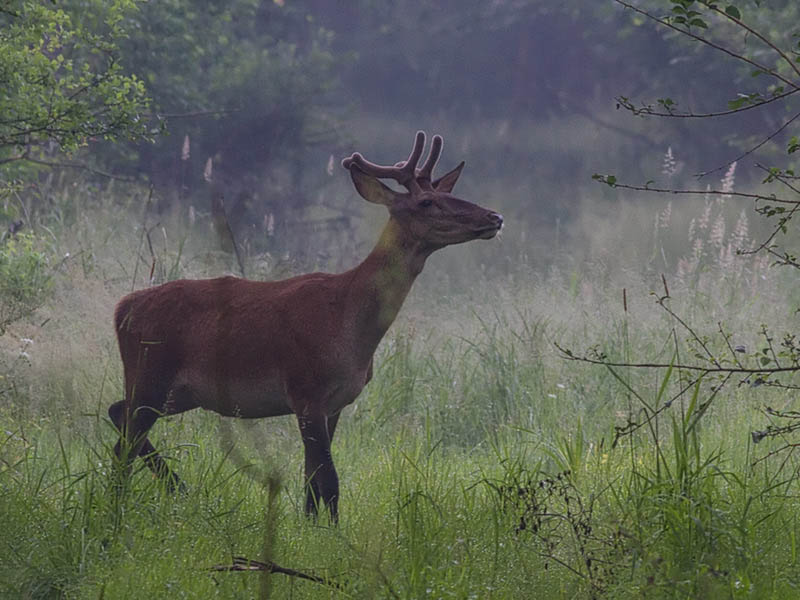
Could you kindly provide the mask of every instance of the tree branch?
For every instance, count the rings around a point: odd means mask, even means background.
[[[205,110],[192,111],[184,113],[143,113],[143,117],[148,117],[162,119],[176,119],[209,116],[225,115],[240,112],[242,109],[237,108],[233,109],[227,109]]]
[[[67,168],[84,170],[93,174],[112,179],[132,183],[137,181],[134,178],[124,177],[103,171],[78,163],[68,163],[51,161],[47,161],[26,156],[21,156],[14,159],[15,160],[21,160],[45,166],[57,168]]]
[[[776,71],[749,58],[712,41],[702,36],[698,35],[687,29],[679,27],[663,19],[658,18],[645,10],[639,8],[623,0],[613,0],[617,3],[663,26],[667,27],[714,49],[746,63],[765,73],[770,75],[794,89],[800,89],[800,85],[792,80],[788,79]]]
[[[638,108],[626,98],[621,96],[616,98],[620,106],[631,112],[636,116],[643,115],[651,116],[689,119],[696,118],[700,119],[720,117],[733,115],[766,105],[776,101],[781,100],[796,93],[800,92],[800,89],[792,89],[790,90],[770,97],[764,100],[738,108],[721,111],[704,113],[682,112],[663,112],[655,110],[650,106],[646,106]]]
[[[770,40],[758,31],[749,26],[741,20],[733,15],[706,1],[701,3],[714,12],[729,20],[755,37],[760,40],[780,56],[800,78],[800,67],[792,60],[778,47]]]

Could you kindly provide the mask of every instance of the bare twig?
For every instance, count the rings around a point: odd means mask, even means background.
[[[718,322],[718,329],[720,334],[725,342],[733,360],[737,367],[744,368],[737,355],[736,349],[732,346],[730,342],[731,334],[725,332],[721,322]]]
[[[789,266],[800,269],[800,264],[794,256],[786,252],[782,254],[772,248],[766,248],[766,251],[777,259],[774,264],[782,266]]]
[[[768,177],[764,181],[767,182],[773,179],[779,182],[796,194],[800,195],[800,188],[790,183],[789,179],[793,179],[795,178],[788,177],[781,173],[767,167],[757,162],[756,167],[767,173]]]
[[[645,418],[641,421],[634,421],[630,420],[623,426],[615,426],[615,437],[612,443],[612,448],[616,447],[622,437],[633,433],[646,425],[648,425],[657,417],[672,406],[674,402],[700,381],[704,377],[704,373],[699,376],[690,380],[679,389],[668,401],[664,403],[658,408],[649,413],[645,412]]]
[[[794,215],[800,208],[800,200],[794,202],[791,209],[786,213],[781,213],[778,223],[773,229],[771,233],[756,247],[750,250],[739,250],[740,254],[745,255],[755,254],[764,250],[780,259],[783,264],[795,266],[796,264],[787,254],[783,256],[776,252],[771,245],[772,242],[779,233],[785,232],[785,225],[792,219]],[[776,174],[771,170],[759,164],[755,165],[769,174],[769,177],[778,181],[786,186],[800,196],[800,190],[780,175]]]
[[[721,366],[714,355],[709,349],[706,344],[698,335],[688,323],[687,323],[665,304],[669,297],[667,289],[667,295],[657,298],[657,304],[664,310],[686,330],[694,340],[703,350],[706,354],[709,361],[717,367]],[[666,281],[662,273],[662,280],[666,289]]]
[[[0,159],[0,165],[18,161],[25,160],[27,157],[25,153],[22,153],[24,154],[9,157],[2,159]]]
[[[643,362],[639,363],[631,362],[609,361],[603,357],[593,358],[583,355],[578,355],[554,342],[554,345],[561,354],[564,359],[610,367],[628,368],[668,369],[670,368],[708,374],[728,374],[767,375],[781,373],[791,373],[800,372],[800,366],[763,368],[747,368],[735,366],[705,366],[686,364],[681,364],[650,362]]]
[[[266,562],[254,560],[239,556],[233,556],[231,565],[216,565],[209,568],[209,570],[217,572],[229,572],[233,571],[242,572],[261,572],[276,573],[311,581],[338,589],[343,589],[342,584],[330,579],[310,574],[287,567],[283,567],[272,561]]]
[[[594,179],[612,186],[612,187],[629,190],[678,195],[693,195],[728,196],[745,198],[749,199],[773,202],[779,204],[796,205],[800,204],[800,199],[794,200],[759,194],[720,190],[687,190],[668,188],[653,187],[647,184],[643,185],[637,185],[621,183],[614,180],[613,183],[609,181],[607,176],[599,175],[595,175]]]
[[[763,456],[755,460],[751,463],[751,467],[754,467],[760,463],[789,449],[793,450],[796,448],[800,447],[800,443],[787,443],[779,448],[774,449]],[[762,432],[753,432],[754,436]],[[798,428],[799,427],[794,427],[792,431]]]
[[[729,167],[732,163],[740,161],[759,149],[773,139],[800,116],[800,112],[798,112],[772,133],[766,137],[760,142],[737,157],[714,169],[695,174],[699,179],[715,172]]]

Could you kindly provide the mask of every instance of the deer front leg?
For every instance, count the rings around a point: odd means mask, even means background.
[[[333,462],[330,449],[330,440],[327,417],[323,415],[298,415],[298,422],[305,449],[305,473],[307,490],[305,510],[307,515],[316,516],[321,501],[328,507],[333,522],[338,521],[338,506],[339,486],[338,477]]]

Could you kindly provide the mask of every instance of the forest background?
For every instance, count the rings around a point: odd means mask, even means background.
[[[125,597],[149,588],[153,596],[228,597],[258,594],[318,597],[320,583],[206,571],[239,555],[304,568],[323,576],[326,593],[359,597],[516,597],[533,589],[560,597],[783,597],[796,587],[797,479],[794,399],[798,366],[796,236],[790,219],[800,200],[796,182],[799,7],[792,1],[726,3],[649,0],[636,3],[526,0],[416,2],[292,0],[120,2],[4,0],[0,5],[0,418],[0,529],[16,533],[0,543],[0,590],[9,597]],[[173,500],[142,471],[129,497],[112,501],[105,486],[114,433],[104,411],[123,389],[110,318],[116,301],[126,292],[178,278],[238,274],[272,280],[312,270],[343,271],[368,254],[386,215],[357,197],[339,161],[356,150],[381,163],[404,158],[416,129],[445,137],[442,169],[468,161],[457,193],[505,215],[502,240],[451,248],[433,256],[380,353],[376,379],[345,417],[333,451],[342,468],[344,521],[338,530],[304,521],[297,510],[302,485],[299,438],[291,422],[219,425],[212,415],[188,415],[158,425],[154,437],[195,485],[188,498]],[[266,491],[250,463],[275,465],[283,483],[278,501]],[[254,459],[236,463],[225,443],[231,431]]]

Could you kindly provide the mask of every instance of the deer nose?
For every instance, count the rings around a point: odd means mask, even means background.
[[[489,220],[494,224],[495,224],[499,230],[503,225],[504,220],[502,215],[494,212],[490,212],[488,216]]]

